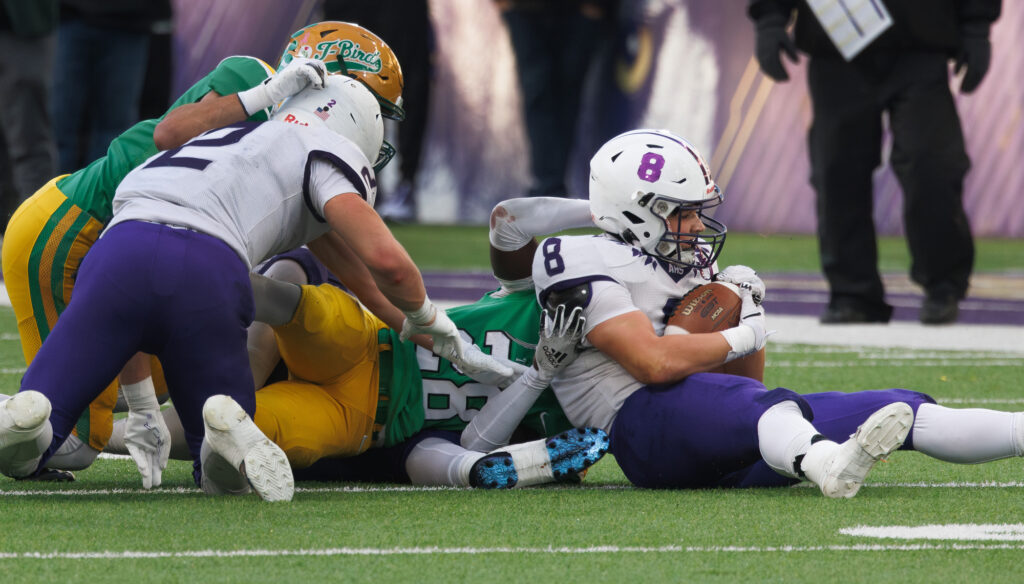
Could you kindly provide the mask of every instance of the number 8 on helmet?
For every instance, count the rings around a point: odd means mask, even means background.
[[[666,131],[637,130],[624,133],[608,141],[592,158],[589,192],[591,210],[595,224],[603,230],[672,264],[701,269],[711,267],[720,253],[726,237],[726,227],[706,214],[708,210],[718,206],[722,201],[722,193],[713,180],[707,165],[696,149],[686,141]],[[688,232],[683,229],[683,215],[693,210],[705,228],[699,232]]]

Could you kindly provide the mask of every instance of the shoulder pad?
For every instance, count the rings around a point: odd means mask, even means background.
[[[584,309],[588,306],[592,296],[592,290],[591,281],[579,283],[560,289],[554,288],[547,290],[543,302],[543,306],[549,310],[553,310],[559,305],[565,304],[567,313],[578,307]]]

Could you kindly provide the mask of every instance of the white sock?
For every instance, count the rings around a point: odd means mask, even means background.
[[[954,463],[973,464],[1024,455],[1024,412],[1004,412],[977,408],[957,409],[931,404],[922,404],[918,409],[913,428],[913,445],[915,450],[937,459]]]
[[[763,459],[775,471],[785,476],[800,478],[795,462],[797,457],[806,454],[811,445],[811,440],[819,433],[810,422],[805,419],[797,403],[793,401],[783,401],[769,408],[758,420],[758,432],[759,448]]]
[[[86,444],[79,438],[75,435],[71,434],[46,463],[46,467],[64,470],[81,470],[90,466],[99,454],[99,451]]]
[[[416,445],[409,454],[405,466],[412,483],[419,485],[442,486],[469,486],[469,473],[474,463],[486,454],[467,450],[451,442],[438,438],[427,438]]]

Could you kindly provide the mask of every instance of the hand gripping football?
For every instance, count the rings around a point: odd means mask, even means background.
[[[741,311],[741,301],[737,286],[722,282],[715,282],[698,286],[689,291],[678,303],[667,319],[665,334],[705,333],[721,331],[738,325]]]

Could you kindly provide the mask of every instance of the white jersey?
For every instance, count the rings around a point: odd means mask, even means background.
[[[178,148],[159,153],[129,173],[120,184],[113,200],[113,218],[108,227],[130,220],[140,220],[188,228],[216,237],[231,246],[250,268],[275,254],[296,248],[327,232],[329,228],[323,218],[323,209],[328,200],[342,193],[357,193],[372,205],[376,195],[376,181],[371,165],[356,145],[326,128],[299,126],[271,120],[263,123],[243,122],[207,132]]]
[[[605,321],[629,312],[640,311],[650,319],[658,336],[663,334],[666,307],[671,299],[679,298],[694,287],[708,282],[718,266],[703,270],[680,268],[606,235],[553,237],[544,240],[535,254],[532,271],[539,301],[543,307],[550,292],[572,288],[580,284],[590,283],[592,296],[584,311],[586,323],[585,335]],[[608,431],[620,407],[627,397],[643,385],[629,374],[622,366],[593,347],[584,338],[582,353],[551,384],[559,401],[571,423],[577,426],[596,426]]]

